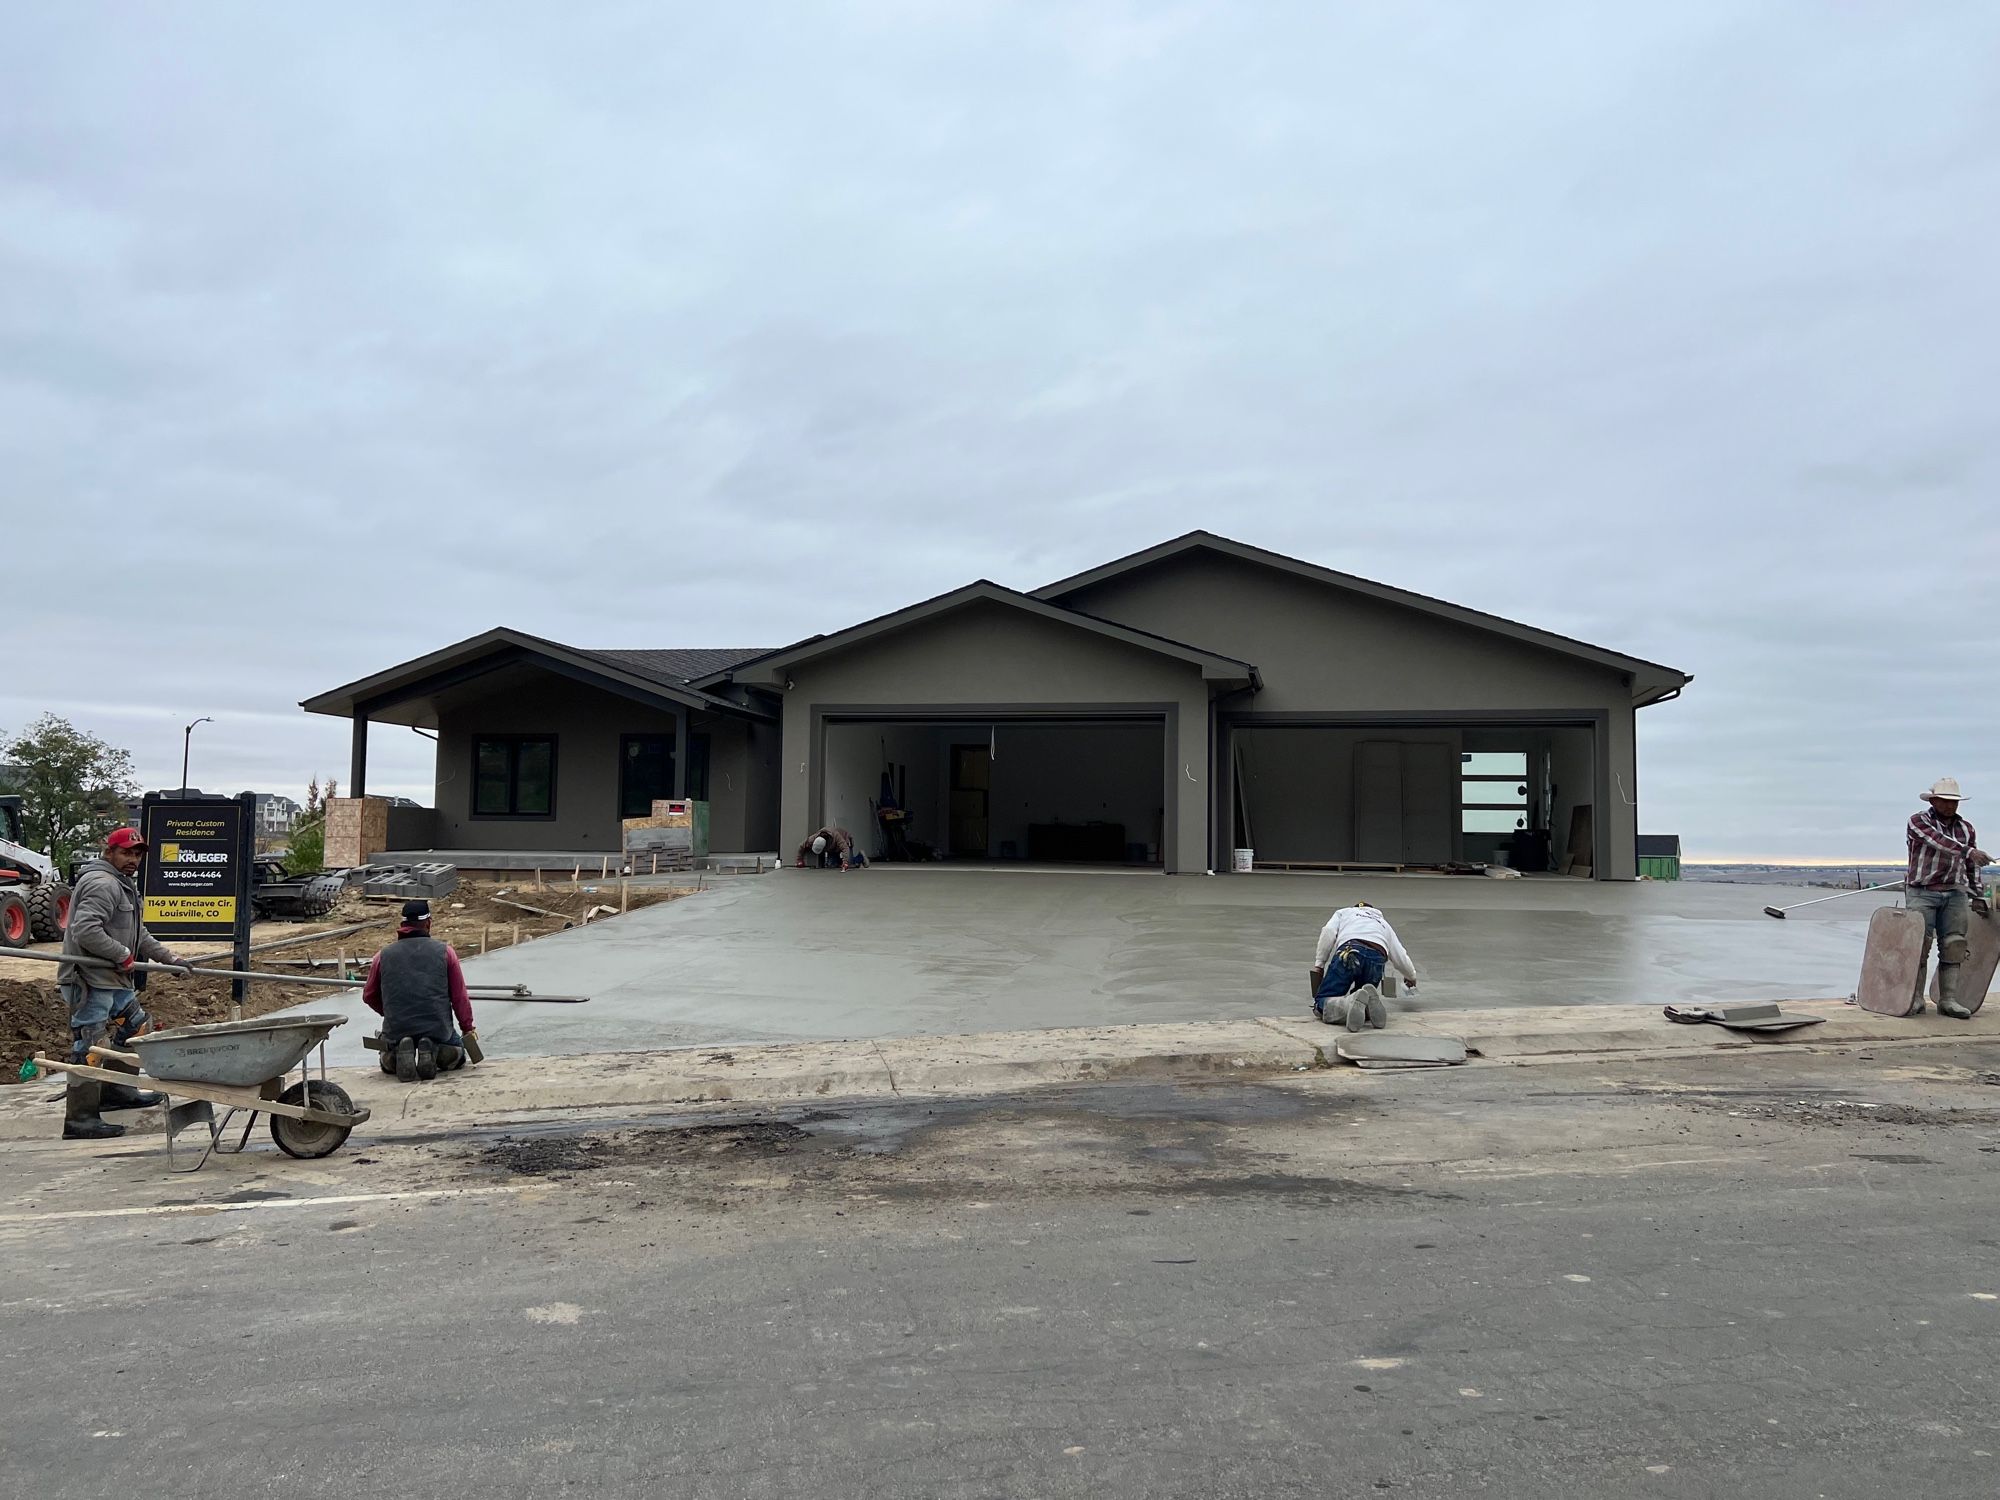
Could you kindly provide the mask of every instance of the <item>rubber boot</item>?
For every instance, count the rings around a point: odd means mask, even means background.
[[[1938,1009],[1941,1014],[1952,1019],[1969,1020],[1973,1014],[1958,998],[1961,964],[1941,962],[1938,967]]]
[[[418,1077],[424,1081],[434,1080],[438,1071],[438,1061],[437,1044],[429,1038],[422,1038],[417,1041],[416,1068]]]
[[[159,1092],[138,1089],[129,1085],[105,1083],[101,1085],[100,1110],[117,1110],[153,1107],[164,1102],[165,1096]],[[106,1070],[136,1075],[138,1070],[135,1066],[104,1057],[98,1064]]]
[[[69,1074],[66,1094],[63,1139],[107,1139],[122,1136],[126,1127],[101,1119],[103,1085],[99,1081]]]
[[[399,1040],[396,1047],[395,1060],[396,1077],[404,1084],[418,1082],[417,1059],[417,1045],[414,1038],[404,1037]]]

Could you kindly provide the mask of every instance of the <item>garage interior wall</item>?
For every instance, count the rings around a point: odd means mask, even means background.
[[[1250,845],[1260,861],[1327,863],[1357,861],[1357,750],[1363,743],[1438,747],[1424,761],[1443,751],[1455,765],[1463,737],[1459,728],[1399,729],[1393,727],[1246,726],[1234,730],[1240,797],[1248,814]],[[1457,779],[1426,793],[1439,807],[1405,807],[1399,784],[1392,823],[1425,847],[1402,855],[1408,859],[1456,858],[1450,851],[1435,855],[1435,831],[1442,814],[1454,836],[1458,828]],[[1244,830],[1238,825],[1231,847],[1246,846]]]
[[[905,831],[909,840],[945,850],[950,845],[950,754],[956,745],[992,746],[988,857],[1029,858],[1031,825],[1109,823],[1123,828],[1123,844],[1147,844],[1150,861],[1158,861],[1163,825],[1164,729],[1158,721],[1000,722],[934,724],[837,722],[826,725],[825,798],[828,820],[848,829],[873,854],[882,845],[874,811],[885,766],[895,768],[909,816]]]

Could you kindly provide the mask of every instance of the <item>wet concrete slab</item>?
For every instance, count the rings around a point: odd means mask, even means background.
[[[1268,875],[1208,877],[881,867],[855,873],[782,871],[466,962],[473,982],[522,982],[541,992],[591,994],[581,1007],[476,1000],[482,1036],[496,1055],[570,1055],[694,1044],[964,1034],[1024,1029],[1243,1019],[1306,1013],[1306,975],[1318,930],[1331,910],[1364,897],[1385,908],[1421,969],[1420,1007],[1465,1008],[1781,999],[1847,995],[1854,986],[1869,911],[1895,897],[1863,895],[1776,921],[1762,914],[1765,903],[1808,897],[1767,886]],[[331,1053],[339,1063],[365,1062],[359,1035],[374,1023],[354,996],[332,996],[301,1009],[343,1008],[362,1022],[338,1033]]]

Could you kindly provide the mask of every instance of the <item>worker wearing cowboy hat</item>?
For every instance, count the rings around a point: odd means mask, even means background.
[[[1944,776],[1919,796],[1930,805],[1910,818],[1907,827],[1908,865],[1903,904],[1921,913],[1925,923],[1925,959],[1934,940],[1938,950],[1938,1010],[1948,1018],[1969,1019],[1972,1013],[1959,996],[1960,968],[1969,955],[1968,935],[1970,912],[1989,910],[1979,879],[1991,857],[1978,848],[1975,828],[1957,812],[1963,797],[1957,780]],[[1921,1014],[1925,964],[1920,963],[1917,976],[1918,1000],[1910,1014]]]

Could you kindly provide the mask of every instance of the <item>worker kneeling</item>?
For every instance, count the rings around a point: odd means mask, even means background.
[[[1380,988],[1387,967],[1392,963],[1413,994],[1418,986],[1414,964],[1388,921],[1379,910],[1364,901],[1336,911],[1319,935],[1313,967],[1314,1013],[1323,1021],[1356,1032],[1368,1026],[1385,1027],[1388,1007]]]
[[[476,1035],[472,1009],[458,956],[449,945],[431,936],[429,903],[417,900],[405,903],[396,941],[382,949],[373,960],[363,991],[363,1002],[383,1016],[381,1066],[405,1083],[434,1078],[438,1072],[461,1068],[467,1060],[466,1038]]]

